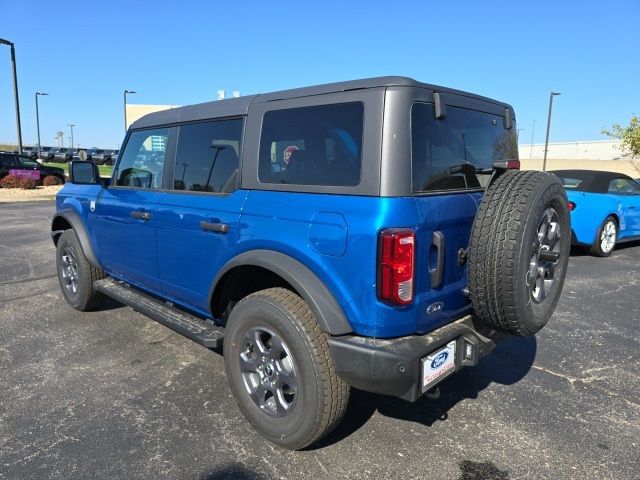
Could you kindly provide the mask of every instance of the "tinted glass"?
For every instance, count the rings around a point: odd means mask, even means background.
[[[169,132],[169,128],[159,128],[159,129],[135,131],[131,133],[117,167],[116,177],[116,185],[121,186],[147,188],[161,188],[165,156]]]
[[[625,195],[636,195],[640,194],[640,186],[634,181],[622,178],[611,180],[608,191],[610,193]]]
[[[362,103],[347,103],[267,112],[264,117],[260,147],[259,180],[264,183],[339,186],[357,186],[360,182],[364,109]]]
[[[199,191],[219,193],[227,193],[236,189],[239,170],[239,159],[243,120],[239,119],[181,125],[179,134],[174,177],[174,186],[175,190]]]
[[[515,124],[509,131],[504,128],[503,117],[496,115],[454,107],[446,107],[446,118],[436,119],[433,104],[417,103],[412,106],[411,118],[412,128],[412,166],[413,188],[414,193],[436,191],[470,189],[485,187],[491,175],[492,164],[497,161],[518,158]]]
[[[2,155],[1,159],[3,167],[15,167],[19,166],[19,164],[17,160],[15,155]]]

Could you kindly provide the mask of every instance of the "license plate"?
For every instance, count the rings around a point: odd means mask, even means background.
[[[422,359],[422,390],[425,391],[444,378],[455,371],[455,358],[456,340],[449,343],[444,347]]]

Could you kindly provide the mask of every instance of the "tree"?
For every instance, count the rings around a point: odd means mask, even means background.
[[[620,140],[621,142],[620,148],[623,154],[635,158],[640,157],[640,118],[634,114],[631,118],[629,126],[624,127],[618,124],[613,124],[611,130],[603,128],[602,133],[606,135]]]

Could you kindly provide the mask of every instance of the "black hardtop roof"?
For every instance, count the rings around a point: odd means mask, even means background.
[[[145,128],[175,123],[201,120],[213,118],[246,115],[251,104],[269,102],[277,100],[297,98],[353,90],[399,86],[424,88],[439,92],[455,94],[481,100],[511,108],[508,104],[475,94],[430,84],[419,82],[411,78],[399,76],[384,76],[379,77],[332,83],[273,92],[214,101],[174,108],[148,114],[140,118],[131,125],[131,129]]]
[[[610,182],[615,179],[622,178],[633,181],[633,179],[627,175],[620,173],[607,171],[585,170],[554,170],[549,173],[553,173],[560,177],[579,180],[582,182],[576,188],[572,188],[572,190],[582,191],[594,193],[607,193],[608,191]]]

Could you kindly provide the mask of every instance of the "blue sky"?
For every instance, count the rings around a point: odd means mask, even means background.
[[[123,138],[122,90],[126,88],[140,92],[130,98],[131,103],[187,104],[213,100],[218,89],[249,94],[378,75],[407,75],[426,82],[470,91],[511,103],[515,107],[522,143],[529,143],[536,119],[534,142],[544,141],[549,90],[563,92],[555,99],[551,141],[592,140],[602,138],[601,129],[615,122],[627,123],[633,113],[640,114],[640,4],[637,0],[581,1],[436,1],[394,2],[327,0],[321,2],[259,1],[229,2],[203,1],[86,1],[0,0],[0,36],[16,43],[24,143],[29,144],[36,140],[34,93],[42,90],[52,95],[40,99],[42,144],[55,144],[53,137],[60,128],[69,136],[68,123],[75,123],[75,140],[84,146],[116,147]],[[9,48],[0,45],[0,142],[16,142]]]

